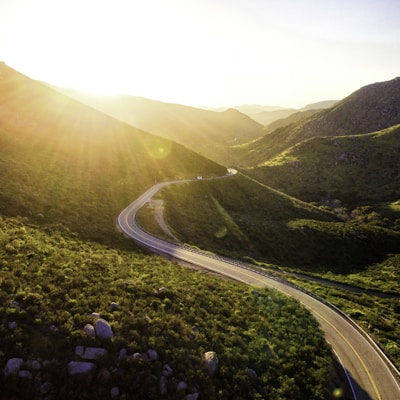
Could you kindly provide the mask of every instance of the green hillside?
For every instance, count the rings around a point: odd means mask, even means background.
[[[400,202],[384,203],[374,208],[366,206],[355,209],[347,221],[342,221],[347,215],[343,209],[335,210],[330,207],[317,208],[276,191],[241,175],[220,181],[202,181],[170,187],[160,193],[160,200],[164,200],[164,215],[167,226],[180,241],[196,247],[253,263],[287,279],[291,279],[330,301],[358,321],[379,343],[396,365],[400,366],[400,309],[399,304],[400,282]],[[153,209],[144,208],[139,222],[160,236],[160,228],[154,223],[148,223],[153,217]],[[299,279],[290,275],[294,271],[323,279],[312,283],[307,279]],[[361,289],[353,292],[353,286]],[[387,297],[381,293],[389,293]]]
[[[40,224],[53,224],[61,221],[71,229],[90,239],[112,242],[118,235],[115,231],[115,218],[126,205],[155,182],[180,178],[225,174],[224,168],[171,141],[145,133],[82,104],[29,79],[4,65],[0,71],[0,213],[10,216],[20,215]]]
[[[225,165],[230,165],[229,147],[233,145],[247,142],[264,135],[263,126],[244,114],[234,109],[229,109],[222,112],[211,111],[177,104],[173,104],[132,96],[98,96],[66,89],[56,88],[62,92],[87,104],[133,126],[180,143],[207,157]]]
[[[390,81],[372,84],[362,88],[347,97],[330,108],[321,111],[309,117],[289,125],[281,127],[253,142],[232,148],[232,156],[242,167],[252,167],[260,165],[293,146],[305,140],[316,137],[337,136],[368,133],[384,129],[400,123],[400,78],[396,78]]]
[[[329,399],[334,388],[343,384],[336,374],[331,352],[313,318],[297,303],[272,291],[259,290],[183,268],[161,257],[151,255],[125,239],[115,226],[116,217],[127,204],[156,181],[224,174],[225,169],[180,145],[135,129],[29,79],[2,64],[0,68],[0,366],[0,397],[10,399],[46,398],[69,399],[108,399],[117,389],[120,399],[183,399],[190,395],[213,399]],[[71,375],[70,363],[85,360],[86,349],[100,348],[100,358],[88,362],[95,369],[87,374]],[[114,336],[103,339],[93,327],[99,316],[107,322]],[[209,351],[216,352],[219,365],[213,375],[208,369],[202,356]],[[9,360],[20,362],[17,373],[7,376]]]
[[[335,202],[350,208],[363,205],[397,201],[400,197],[400,125],[369,134],[342,136],[337,136],[330,138],[317,138],[305,141],[291,148],[279,156],[248,172],[256,179],[293,196],[308,201],[331,204]]]
[[[181,241],[220,253],[246,259],[249,257],[283,267],[306,271],[346,273],[363,270],[371,264],[386,259],[388,254],[400,252],[400,232],[374,224],[364,223],[360,220],[349,223],[342,222],[332,213],[284,195],[240,175],[233,178],[220,181],[205,181],[172,187],[163,191],[162,196],[165,202],[165,212],[167,220],[176,235]]]

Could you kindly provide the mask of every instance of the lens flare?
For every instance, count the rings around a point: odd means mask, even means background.
[[[162,159],[166,157],[170,154],[172,145],[172,142],[169,141],[161,138],[156,138],[152,137],[150,141],[150,139],[146,141],[145,142],[145,147],[149,155],[153,158],[158,159]]]
[[[335,388],[333,391],[333,398],[337,399],[341,399],[343,395],[343,390],[340,388]]]

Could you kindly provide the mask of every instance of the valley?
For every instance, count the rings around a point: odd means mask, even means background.
[[[331,346],[340,346],[339,357],[348,367],[358,399],[389,399],[399,387],[395,380],[374,373],[387,371],[371,354],[366,361],[356,355],[368,351],[357,347],[364,339],[343,345],[344,329],[329,308],[319,309],[313,317],[302,304],[314,309],[315,300],[281,283],[244,269],[239,283],[185,268],[130,241],[115,227],[119,213],[136,198],[140,198],[139,226],[150,233],[154,246],[164,234],[142,194],[147,191],[164,206],[164,221],[171,233],[200,259],[204,252],[214,255],[204,263],[232,271],[232,264],[220,263],[217,258],[229,258],[290,281],[339,307],[359,324],[377,342],[398,369],[400,362],[399,299],[391,298],[376,299],[368,294],[356,295],[299,278],[289,278],[287,273],[296,272],[390,294],[400,293],[399,261],[400,247],[398,124],[399,79],[368,86],[345,99],[318,110],[304,110],[266,127],[237,110],[211,111],[134,98],[75,100],[4,65],[0,65],[0,240],[1,330],[0,363],[3,369],[9,359],[23,360],[15,374],[0,376],[6,398],[24,398],[47,387],[45,395],[61,398],[83,398],[94,393],[100,399],[118,391],[120,398],[142,398],[189,399],[193,398],[224,399],[239,398],[312,399],[355,398]],[[77,349],[96,347],[106,356],[92,362],[90,375],[69,375],[66,364],[84,361]],[[84,326],[94,324],[93,318],[107,319],[115,335],[110,340],[88,335]],[[210,372],[204,358],[206,353],[217,355],[218,366]],[[226,167],[235,167],[239,173],[226,179],[207,179],[226,175]],[[359,368],[343,355],[351,353],[354,348]],[[278,293],[274,288],[287,291],[296,301]],[[180,181],[180,185],[166,186],[170,181]],[[341,336],[341,345],[334,341]]]
[[[124,233],[136,241],[151,249],[217,273],[252,286],[272,288],[298,300],[308,308],[321,325],[327,340],[332,346],[335,353],[346,373],[353,396],[357,399],[380,398],[395,398],[400,391],[398,380],[400,376],[396,368],[384,355],[369,336],[347,316],[339,311],[331,304],[315,297],[312,292],[308,293],[298,287],[291,285],[288,281],[270,274],[262,269],[256,269],[249,264],[240,263],[236,260],[220,257],[210,253],[195,250],[185,245],[175,244],[162,240],[143,231],[135,221],[137,212],[154,196],[166,186],[191,182],[186,180],[166,183],[155,185],[125,209],[120,215],[118,221],[119,226]],[[215,179],[228,178],[233,175],[226,175]]]

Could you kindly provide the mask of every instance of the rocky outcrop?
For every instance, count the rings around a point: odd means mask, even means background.
[[[56,392],[55,386],[43,372],[52,369],[65,370],[69,377],[82,376],[89,375],[87,379],[93,380],[98,385],[109,386],[110,399],[118,399],[127,394],[116,384],[125,367],[132,363],[152,365],[157,369],[161,358],[155,349],[149,349],[143,352],[128,353],[126,347],[111,353],[107,348],[77,345],[73,354],[73,359],[64,363],[54,360],[50,360],[11,358],[6,362],[3,372],[4,378],[19,379],[22,385],[24,381],[30,381],[35,383],[37,395],[51,398]],[[182,373],[176,374],[170,364],[164,362],[158,376],[158,386],[157,391],[160,398],[178,396],[187,400],[197,400],[199,396],[198,386],[184,382]],[[215,352],[207,352],[203,356],[209,366],[210,374],[214,374],[218,360]],[[107,367],[100,359],[107,357]]]
[[[94,322],[94,326],[96,337],[97,337],[101,339],[111,339],[114,335],[114,334],[110,325],[107,321],[101,318],[100,318]]]
[[[70,361],[68,364],[68,371],[69,375],[72,375],[87,374],[95,371],[97,365],[91,362],[79,361]]]
[[[91,324],[86,324],[84,328],[84,330],[87,335],[91,337],[95,337],[96,335],[95,329],[93,325]]]
[[[108,351],[107,350],[103,348],[91,347],[87,347],[84,351],[82,358],[86,360],[95,360],[108,355]]]
[[[4,374],[5,376],[16,375],[18,374],[23,364],[23,359],[19,358],[12,358],[8,360],[4,369]]]

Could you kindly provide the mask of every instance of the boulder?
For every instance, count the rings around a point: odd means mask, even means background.
[[[111,339],[114,335],[111,327],[109,323],[105,320],[100,318],[94,322],[94,326],[95,332],[97,337],[101,339]]]
[[[31,369],[35,371],[39,371],[41,368],[41,362],[38,360],[32,360],[30,366]]]
[[[173,372],[173,369],[167,364],[166,363],[163,367],[162,374],[163,376],[168,377],[172,376]]]
[[[15,330],[17,326],[17,322],[13,321],[12,321],[8,323],[8,328],[11,330]]]
[[[113,387],[112,389],[111,387],[110,393],[110,397],[113,399],[115,399],[119,397],[120,393],[120,391],[118,387]]]
[[[138,360],[143,358],[143,355],[140,353],[137,352],[135,353],[129,357],[130,361],[133,361]]]
[[[218,359],[216,353],[212,351],[211,351],[204,353],[203,357],[208,368],[209,374],[211,376],[213,376],[217,368],[218,363]]]
[[[31,372],[27,370],[21,370],[18,372],[18,376],[21,378],[28,379],[32,379],[32,377],[33,377]]]
[[[149,359],[149,360],[154,361],[156,361],[158,359],[158,355],[156,350],[150,349],[147,351],[147,355]]]
[[[102,357],[106,356],[108,353],[108,351],[107,350],[103,348],[91,347],[87,347],[81,357],[86,360],[95,360]]]
[[[68,364],[68,369],[69,375],[73,375],[86,374],[93,372],[95,370],[96,366],[95,364],[90,362],[76,361],[70,361]]]
[[[194,393],[186,395],[185,399],[188,400],[197,400],[199,396],[199,393]]]
[[[23,364],[23,359],[19,358],[12,358],[8,360],[4,369],[4,374],[5,376],[16,375],[18,374]]]
[[[177,391],[184,391],[186,390],[188,386],[186,382],[182,381],[180,381],[177,386]]]
[[[256,379],[257,378],[257,374],[255,370],[248,368],[248,377],[252,379]]]
[[[91,337],[95,337],[96,335],[95,329],[93,325],[91,324],[86,324],[84,328],[84,330],[87,335]]]
[[[35,371],[39,371],[41,369],[42,365],[40,361],[35,359],[31,360],[27,360],[25,363],[27,369]]]
[[[125,348],[121,348],[119,352],[118,359],[118,361],[121,361],[127,357],[127,349]]]

